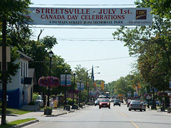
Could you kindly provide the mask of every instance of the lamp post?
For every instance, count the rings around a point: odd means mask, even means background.
[[[67,82],[67,69],[65,69],[65,98],[64,109],[67,102],[67,94],[66,90]]]
[[[53,52],[51,50],[49,53],[50,62],[49,69],[49,75],[51,78],[51,64]],[[47,105],[49,108],[49,102],[50,90],[50,83],[48,86],[48,101]]]
[[[80,107],[80,103],[81,91],[81,78],[80,80],[80,89],[79,100],[79,105]]]

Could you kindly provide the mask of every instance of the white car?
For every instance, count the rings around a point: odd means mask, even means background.
[[[142,111],[142,110],[146,111],[146,105],[143,103],[139,101],[133,100],[130,102],[129,109],[129,111],[134,110],[134,111],[138,110]]]
[[[43,102],[41,94],[40,96],[39,94],[35,101],[35,104],[41,106],[39,107],[43,107]]]

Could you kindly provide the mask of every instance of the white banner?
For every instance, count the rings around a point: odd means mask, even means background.
[[[151,9],[149,8],[52,8],[48,7],[44,8],[40,7],[31,7],[30,10],[31,12],[28,17],[29,17],[34,21],[29,23],[31,24],[38,25],[76,25],[93,26],[122,26],[124,25],[131,26],[142,25],[140,26],[147,25],[151,25],[152,23],[152,16],[150,13]]]

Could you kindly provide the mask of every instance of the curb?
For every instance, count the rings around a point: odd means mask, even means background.
[[[34,120],[32,121],[26,122],[21,124],[10,127],[11,128],[20,128],[31,124],[39,122],[39,120]]]

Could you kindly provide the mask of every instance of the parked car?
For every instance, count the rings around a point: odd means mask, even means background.
[[[146,103],[145,102],[141,102],[142,106],[142,110],[146,111]]]
[[[43,107],[43,102],[41,94],[40,96],[39,94],[35,101],[35,104],[41,106],[39,107]]]
[[[110,110],[110,103],[109,99],[104,99],[100,101],[99,104],[99,109],[101,109],[103,107],[108,107]]]
[[[138,110],[142,111],[142,110],[146,111],[146,109],[142,103],[142,102],[134,100],[133,99],[130,103],[129,107],[129,111],[134,110],[134,111]]]
[[[113,105],[113,106],[117,105],[121,106],[120,100],[119,99],[115,99]]]
[[[98,105],[99,105],[100,100],[96,100],[95,102],[95,106]]]

